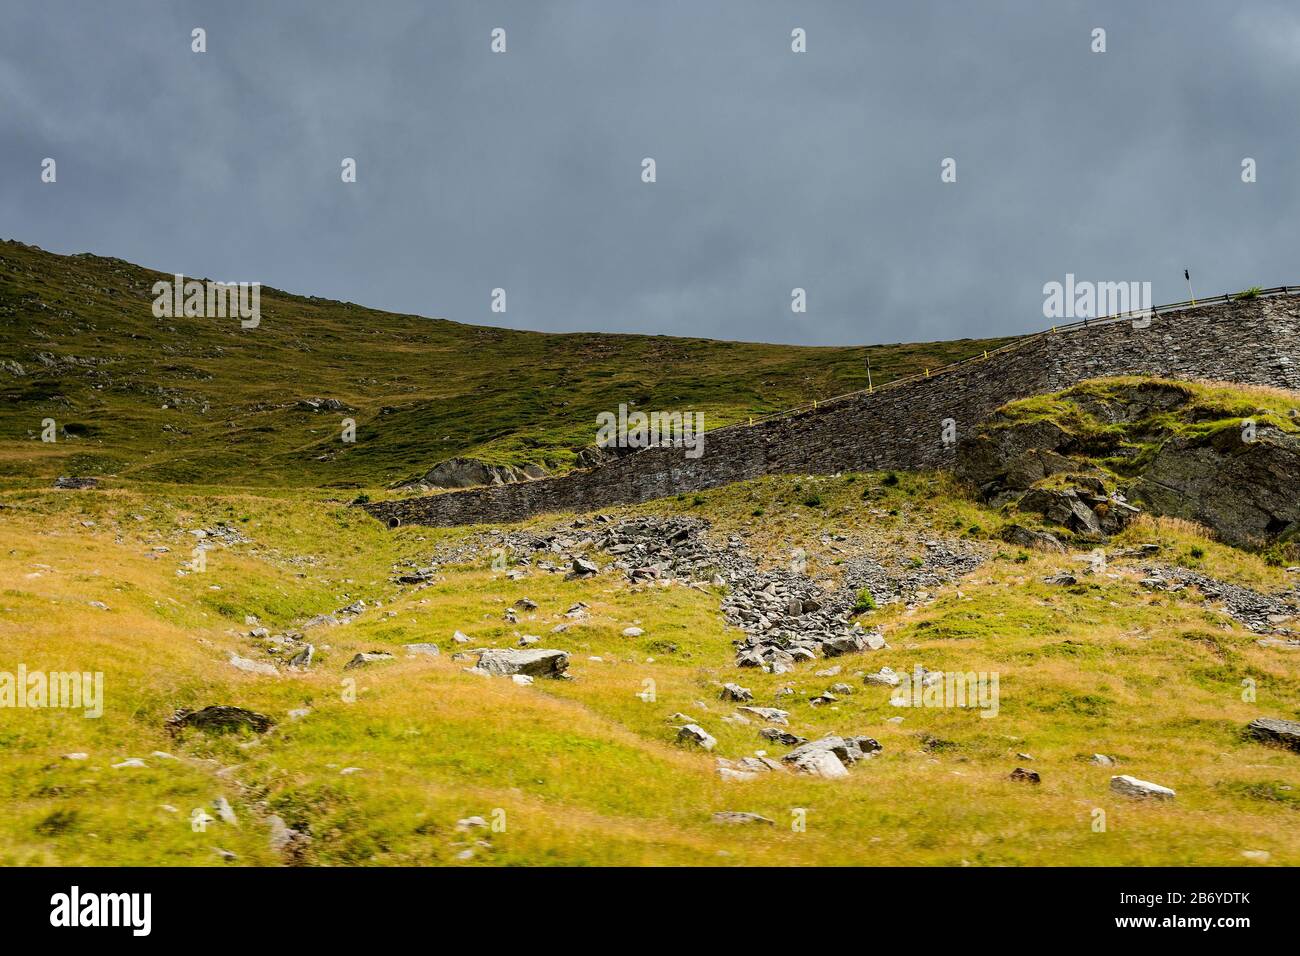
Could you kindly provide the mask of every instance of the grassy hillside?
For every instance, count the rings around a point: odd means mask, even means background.
[[[260,327],[243,331],[236,320],[153,317],[151,286],[167,276],[115,259],[84,255],[58,256],[15,242],[0,243],[0,476],[116,475],[129,480],[257,486],[381,486],[422,473],[438,462],[461,454],[497,463],[537,463],[553,470],[571,467],[575,451],[593,443],[597,413],[618,407],[703,411],[707,428],[864,387],[869,356],[876,384],[963,358],[1004,343],[1005,339],[851,348],[806,348],[655,336],[518,332],[380,311],[263,288]],[[301,400],[335,398],[350,411],[312,411]],[[59,442],[40,443],[41,421],[49,417],[59,426]],[[356,444],[339,440],[345,415],[357,422]]]
[[[945,477],[848,475],[834,479],[768,479],[644,508],[710,517],[720,538],[735,532],[774,562],[804,547],[813,577],[838,574],[840,534],[905,562],[931,537],[959,536],[990,549],[988,563],[913,610],[891,604],[862,617],[885,632],[889,649],[809,664],[781,677],[735,668],[716,588],[632,587],[620,573],[573,581],[533,570],[517,581],[491,569],[489,554],[445,566],[424,590],[391,583],[391,566],[466,537],[466,531],[410,528],[393,533],[318,493],[142,488],[102,492],[8,491],[0,530],[0,641],[8,668],[92,668],[106,672],[105,715],[94,721],[74,712],[0,710],[1,863],[239,865],[283,862],[267,843],[272,813],[313,839],[296,862],[311,864],[1228,864],[1300,862],[1297,755],[1245,739],[1240,728],[1259,713],[1294,717],[1300,705],[1292,651],[1264,647],[1193,590],[1155,594],[1141,587],[1139,561],[1117,559],[1107,572],[1066,588],[1043,578],[1080,565],[1068,555],[1028,554],[996,542],[1002,516],[968,502]],[[714,760],[784,750],[724,717],[735,709],[717,696],[726,680],[752,688],[756,704],[788,708],[793,733],[869,733],[885,751],[841,781],[775,773],[745,783],[721,780]],[[1001,672],[1001,708],[992,721],[971,710],[891,708],[887,689],[862,685],[863,670],[927,668]],[[269,677],[235,671],[226,654],[256,655],[246,614],[277,632],[361,598],[370,606],[350,624],[314,633],[319,655],[310,672]],[[1288,574],[1174,522],[1142,522],[1115,545],[1159,542],[1163,560],[1194,560],[1209,573],[1266,590],[1284,586]],[[467,673],[451,635],[460,629],[477,645],[512,647],[521,631],[572,652],[574,680],[517,684]],[[279,722],[266,737],[169,735],[163,723],[176,707],[246,706]],[[223,522],[247,539],[209,551],[206,572],[184,574],[195,530]],[[1107,790],[1112,773],[1127,773],[1177,789],[1170,803],[1133,802]],[[688,712],[719,739],[714,755],[676,745],[670,714]],[[729,809],[763,814],[776,826],[720,827],[711,814]],[[193,829],[192,811],[215,815],[215,798],[229,799],[238,821]],[[396,649],[396,659],[344,672],[355,651]],[[831,708],[808,703],[836,680],[857,686]],[[458,831],[457,820],[497,815],[506,829]],[[553,636],[566,608],[582,599],[591,615]],[[404,658],[401,644],[437,642],[440,657]],[[510,625],[502,614],[526,595],[538,604]],[[1008,779],[1018,765],[1041,773],[1040,786]],[[1096,752],[1116,757],[1118,769],[1088,763]],[[1241,700],[1245,678],[1257,686],[1258,702]],[[790,829],[797,809],[806,810],[806,833]],[[146,766],[113,769],[133,756]],[[838,677],[815,675],[836,662]]]
[[[1002,539],[1032,516],[977,503],[969,488],[942,474],[774,477],[613,511],[614,516],[686,514],[709,521],[711,547],[759,561],[737,589],[780,571],[806,576],[832,595],[869,561],[894,576],[932,567],[932,544],[978,554],[975,564],[897,602],[864,600],[854,613],[887,647],[799,663],[783,675],[737,666],[727,584],[633,582],[596,548],[585,554],[606,570],[586,579],[498,562],[476,529],[385,528],[348,504],[354,485],[376,490],[453,455],[564,468],[592,438],[595,414],[619,404],[704,410],[711,425],[864,386],[868,351],[877,383],[1001,343],[965,342],[858,349],[807,349],[656,337],[535,334],[469,326],[266,291],[261,327],[151,316],[152,273],[113,259],[56,256],[6,242],[0,261],[0,672],[102,672],[104,714],[0,706],[0,865],[817,864],[1067,865],[1300,864],[1300,757],[1242,733],[1254,717],[1300,717],[1294,572],[1274,555],[1229,548],[1192,522],[1142,517],[1105,544],[1106,562],[1088,572],[1098,546],[1053,527],[1072,553],[1027,551]],[[1193,385],[1179,412],[1145,418],[1120,435],[1107,415],[1131,380],[1107,380],[1009,406],[1004,424],[1045,421],[1088,439],[1116,469],[1170,438],[1236,428],[1248,416],[1294,431],[1295,395]],[[720,775],[718,761],[784,754],[719,693],[728,681],[750,689],[754,705],[786,709],[793,735],[870,735],[884,748],[839,780],[771,770],[744,781]],[[934,671],[1000,675],[997,717],[964,707],[897,708],[868,673]],[[526,634],[570,654],[572,679],[520,683],[468,672],[465,648],[515,648]],[[168,730],[174,712],[216,704],[250,708],[277,723],[262,736]],[[1266,641],[1225,602],[1242,587],[1282,608]],[[1115,773],[1174,787],[1173,801],[1132,800],[1109,789]],[[276,637],[298,632],[316,647],[310,668],[286,668]],[[717,738],[713,754],[676,743],[684,713]],[[57,474],[118,476],[90,492],[48,488]],[[719,825],[720,811],[759,813],[773,824]],[[345,670],[355,653],[391,650],[392,658]],[[307,624],[350,605],[361,609],[337,626]],[[344,413],[360,424],[355,446],[337,440]],[[313,411],[303,399],[336,399],[355,411]],[[547,533],[571,518],[550,515],[523,528]],[[403,644],[436,643],[438,656],[406,656]],[[44,417],[59,423],[58,442],[38,441]],[[1010,778],[1016,767],[1038,772],[1038,784]],[[1169,583],[1178,569],[1198,575],[1190,586]],[[422,583],[399,578],[438,561]],[[307,838],[284,846],[283,826]]]

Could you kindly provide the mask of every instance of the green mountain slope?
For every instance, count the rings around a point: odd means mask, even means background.
[[[155,274],[114,259],[59,257],[10,242],[0,247],[0,691],[10,675],[93,675],[97,700],[0,706],[0,865],[1295,865],[1300,859],[1300,756],[1250,728],[1300,718],[1300,606],[1294,545],[1239,549],[1196,522],[1241,516],[1212,505],[1232,497],[1291,510],[1298,398],[1275,390],[1122,378],[1013,402],[984,426],[984,476],[934,473],[773,476],[588,516],[545,515],[512,529],[384,527],[323,485],[385,485],[453,455],[564,468],[592,438],[595,413],[621,403],[703,411],[713,425],[862,386],[869,352],[877,383],[999,342],[818,350],[638,336],[544,335],[466,326],[266,291],[260,328],[241,332],[235,320],[154,319],[150,308]],[[469,665],[516,652],[567,655],[569,679],[510,680]],[[806,652],[779,667],[742,666],[752,635],[782,633]],[[795,764],[799,742],[838,737],[850,765],[829,776]],[[181,727],[176,715],[213,706],[250,710],[259,730]],[[1189,459],[1208,506],[1142,492],[1139,480],[1175,477]],[[1102,539],[1078,519],[1119,503],[1119,486],[1144,508]],[[117,474],[92,492],[47,487],[56,474]],[[904,675],[921,687],[968,686],[981,697],[895,695]],[[1173,790],[1170,799],[1142,799],[1115,785],[1122,774]],[[816,617],[847,595],[858,602],[826,632]],[[343,416],[358,421],[356,445],[338,441]],[[57,421],[57,442],[41,442],[42,419]],[[580,556],[595,573],[569,574]]]
[[[794,347],[660,336],[532,333],[455,323],[262,289],[260,326],[245,331],[235,319],[154,318],[152,285],[169,276],[116,259],[86,255],[58,256],[15,241],[0,242],[0,476],[48,478],[60,474],[115,475],[122,479],[200,484],[319,486],[378,486],[409,478],[452,456],[468,456],[499,464],[536,464],[563,471],[594,438],[596,414],[625,402],[631,407],[703,411],[708,428],[865,387],[868,356],[876,385],[1005,344],[1006,339],[847,348]],[[356,443],[345,444],[340,437],[345,416],[356,420]],[[55,420],[58,441],[40,442],[43,420]],[[342,410],[313,410],[305,401],[333,398]]]

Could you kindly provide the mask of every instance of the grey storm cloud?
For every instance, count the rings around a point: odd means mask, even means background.
[[[1300,281],[1296,252],[1300,9],[1290,2],[770,2],[766,0],[462,2],[12,2],[0,38],[0,234],[60,252],[90,251],[190,275],[249,281],[401,312],[519,328],[659,333],[809,344],[891,342],[1019,333],[1043,326],[1043,283],[1064,278],[1151,282],[1157,303],[1185,298],[1184,267],[1201,295]],[[40,161],[57,159],[58,183],[40,183]],[[358,183],[340,182],[342,158],[356,158]],[[508,313],[490,312],[491,289],[507,290]],[[791,313],[792,288],[807,289],[808,312]],[[490,52],[490,31],[506,29],[508,53]],[[207,30],[207,53],[190,52],[192,28]],[[956,159],[957,183],[940,182],[940,161]],[[1257,160],[1258,182],[1242,183],[1242,158]],[[641,182],[642,158],[655,158],[658,182]],[[807,31],[807,53],[790,52],[793,28]],[[1106,29],[1106,53],[1089,49],[1095,27]]]

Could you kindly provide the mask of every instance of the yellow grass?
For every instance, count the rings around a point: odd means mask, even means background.
[[[409,527],[394,534],[319,494],[258,495],[233,489],[125,489],[88,493],[11,490],[0,495],[0,669],[103,671],[107,693],[103,718],[59,710],[0,710],[0,864],[242,864],[285,863],[267,844],[270,813],[311,834],[305,864],[857,864],[1248,864],[1241,851],[1268,850],[1273,864],[1300,863],[1300,756],[1245,740],[1239,730],[1256,715],[1294,717],[1300,707],[1295,652],[1266,648],[1195,594],[1153,594],[1140,588],[1137,564],[1125,561],[1071,589],[1042,583],[1053,570],[1081,567],[1067,556],[1027,556],[992,540],[1001,518],[954,495],[946,478],[907,475],[896,489],[870,475],[829,479],[766,479],[707,494],[703,505],[674,500],[644,507],[711,517],[721,534],[740,530],[774,562],[803,546],[813,577],[834,579],[841,569],[819,538],[831,530],[859,536],[887,554],[912,555],[926,537],[966,537],[998,556],[912,613],[890,606],[863,618],[885,628],[890,649],[807,665],[781,678],[737,668],[715,589],[632,587],[616,573],[573,582],[537,572],[511,583],[483,562],[447,569],[426,589],[399,588],[388,579],[397,559],[427,559],[436,545],[466,533]],[[723,680],[750,687],[758,704],[790,709],[793,732],[870,734],[885,750],[838,782],[777,773],[739,784],[720,780],[713,756],[677,746],[668,715],[684,711],[709,729],[725,757],[784,752],[747,726],[722,722],[735,708],[717,698]],[[857,674],[883,666],[999,673],[1000,713],[991,720],[970,709],[898,709]],[[273,678],[239,673],[226,662],[227,651],[266,660],[246,635],[245,614],[257,614],[273,632],[360,598],[383,603],[346,626],[309,631],[319,653],[311,673]],[[467,673],[450,636],[459,628],[478,646],[513,646],[521,632],[571,652],[573,680],[520,685]],[[1284,573],[1178,522],[1158,521],[1129,531],[1131,542],[1160,538],[1168,550],[1199,547],[1211,572],[1271,587]],[[167,733],[162,724],[177,707],[232,703],[275,717],[279,726],[263,739]],[[195,541],[188,530],[226,521],[251,541],[208,551],[206,572],[177,576]],[[1132,803],[1107,790],[1111,774],[1128,773],[1178,790],[1171,804]],[[240,820],[193,829],[189,815],[222,794]],[[710,820],[717,810],[751,810],[777,822],[773,827],[722,827]],[[807,700],[839,680],[857,689],[835,706],[815,709]],[[344,672],[355,651],[393,648],[396,660]],[[565,608],[580,598],[591,605],[590,619],[552,636]],[[401,643],[436,641],[439,658],[405,658]],[[540,605],[509,626],[503,610],[525,595]],[[457,832],[456,821],[477,814],[505,828]],[[1007,779],[1016,765],[1042,773],[1038,788]],[[1116,770],[1087,763],[1094,751],[1119,758]],[[147,769],[111,769],[125,757],[144,758]],[[798,504],[814,486],[824,506]],[[813,673],[834,663],[844,670],[830,679]],[[1248,678],[1259,700],[1241,699]],[[635,622],[645,636],[621,636]]]

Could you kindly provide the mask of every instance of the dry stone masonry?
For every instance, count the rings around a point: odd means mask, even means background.
[[[958,439],[1008,401],[1066,388],[1086,379],[1122,374],[1212,380],[1300,389],[1300,297],[1287,295],[1229,302],[1157,314],[1142,328],[1127,320],[1102,321],[1029,337],[1006,349],[926,376],[821,404],[816,408],[748,425],[730,426],[708,431],[702,456],[688,459],[681,447],[650,447],[590,469],[541,480],[362,505],[371,515],[390,524],[453,525],[512,522],[546,512],[584,512],[715,487],[768,474],[830,474],[842,471],[952,467],[957,449],[941,440],[944,419],[956,421]]]

